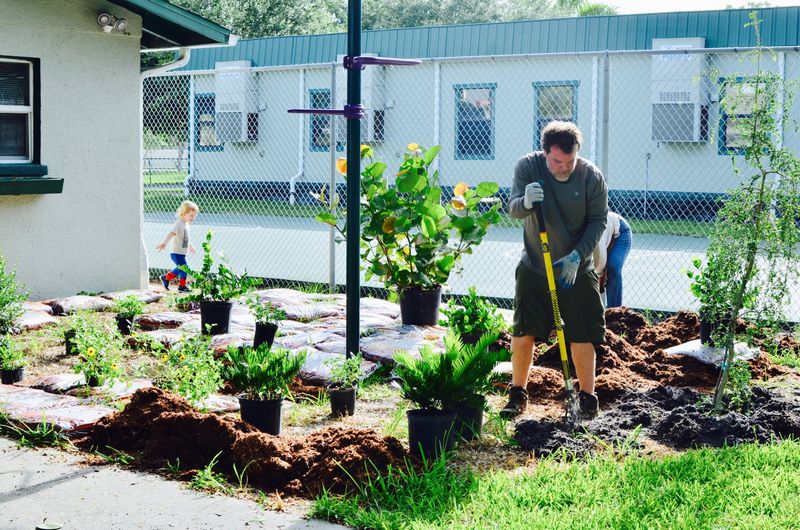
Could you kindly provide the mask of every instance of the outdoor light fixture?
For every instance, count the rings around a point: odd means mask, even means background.
[[[113,31],[124,33],[128,25],[128,21],[123,18],[118,18],[106,12],[102,12],[97,15],[97,22],[104,32],[109,33]]]

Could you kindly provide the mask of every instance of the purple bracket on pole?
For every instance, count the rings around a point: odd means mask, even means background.
[[[355,57],[345,56],[343,60],[343,65],[345,69],[357,68],[362,70],[368,65],[400,65],[404,66],[417,65],[421,63],[419,60],[382,57],[360,56]],[[289,109],[288,113],[307,114],[334,115],[339,115],[343,116],[347,119],[360,119],[364,117],[364,106],[360,105],[345,105],[344,109]]]

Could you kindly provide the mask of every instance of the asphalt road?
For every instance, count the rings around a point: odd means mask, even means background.
[[[283,217],[264,217],[235,214],[206,214],[202,213],[192,228],[192,242],[198,249],[198,255],[188,257],[190,266],[199,266],[201,262],[200,245],[207,229],[214,230],[213,250],[224,252],[237,272],[246,269],[252,275],[271,278],[327,283],[329,276],[329,230],[311,219]],[[633,245],[624,268],[624,304],[633,308],[672,311],[697,308],[697,304],[689,289],[689,280],[682,271],[690,266],[693,257],[703,256],[708,243],[706,238],[634,234]],[[479,294],[489,297],[513,298],[514,273],[522,248],[522,229],[493,227],[474,253],[463,258],[463,272],[451,276],[449,284],[452,293],[466,293],[469,286],[475,285]],[[155,247],[170,229],[175,219],[170,214],[145,214],[144,239],[151,268],[173,268],[168,253],[155,251]],[[335,246],[336,282],[345,283],[345,247],[343,243]],[[792,321],[800,321],[800,296],[796,296],[788,313]],[[799,285],[791,292],[800,292]]]

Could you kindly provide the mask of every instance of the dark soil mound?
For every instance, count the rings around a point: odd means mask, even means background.
[[[393,438],[385,438],[370,430],[329,428],[314,433],[304,438],[292,439],[263,434],[241,420],[196,412],[184,399],[154,388],[136,391],[124,410],[99,422],[86,436],[75,442],[84,449],[110,447],[137,455],[136,463],[145,469],[160,469],[169,461],[175,463],[179,459],[182,471],[202,469],[219,452],[219,462],[215,470],[233,478],[233,464],[240,470],[247,466],[247,476],[250,484],[292,495],[308,496],[325,489],[338,492],[343,491],[352,483],[350,476],[359,479],[384,470],[390,465],[402,466],[407,454],[401,443]]]
[[[760,387],[753,387],[751,401],[747,409],[741,412],[731,411],[719,415],[710,413],[711,407],[710,399],[693,389],[660,386],[646,391],[631,392],[621,396],[617,404],[606,410],[597,418],[584,424],[572,433],[561,423],[546,421],[524,421],[517,424],[515,436],[522,448],[541,456],[550,454],[562,448],[580,455],[589,452],[594,445],[591,440],[599,440],[607,444],[619,444],[629,438],[636,427],[641,426],[643,435],[676,449],[706,446],[717,447],[755,441],[766,442],[776,438],[800,436],[800,393],[796,390],[791,393]]]
[[[627,341],[632,344],[637,344],[640,331],[648,326],[648,322],[643,315],[625,307],[607,309],[605,313],[606,328],[621,336]]]

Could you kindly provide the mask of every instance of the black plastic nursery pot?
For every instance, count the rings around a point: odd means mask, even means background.
[[[484,396],[476,396],[475,401],[455,406],[454,409],[457,415],[455,423],[455,432],[459,440],[469,441],[480,436],[482,431],[483,416],[486,399]]]
[[[424,290],[419,287],[410,287],[401,290],[399,293],[399,303],[401,311],[401,316],[402,324],[409,325],[437,325],[439,320],[439,309],[441,297],[441,286],[431,290]]]
[[[435,458],[452,449],[456,440],[454,424],[457,416],[455,412],[432,409],[417,409],[407,411],[410,453],[427,458]]]
[[[20,367],[15,369],[0,369],[0,382],[3,384],[13,384],[20,381],[24,378],[24,367]]]
[[[269,323],[266,324],[262,323],[256,323],[255,328],[255,332],[253,344],[253,349],[258,348],[259,345],[265,342],[271,347],[272,347],[276,333],[278,328],[277,324]]]
[[[74,346],[74,339],[76,335],[76,331],[72,330],[64,331],[64,335],[65,351],[66,355],[72,355]]]
[[[119,331],[122,335],[129,335],[131,332],[133,321],[133,317],[124,317],[119,315],[115,317],[117,327]]]
[[[717,330],[727,327],[729,319],[714,319],[700,313],[699,331],[701,344],[713,347],[715,346],[713,335]]]
[[[98,376],[89,376],[86,381],[88,386],[91,387],[97,387],[101,385],[101,382]]]
[[[269,400],[254,400],[239,396],[240,414],[242,420],[252,425],[263,432],[274,435],[279,435],[281,430],[282,408],[283,397]]]
[[[331,415],[335,417],[350,416],[354,414],[357,390],[355,387],[348,388],[328,387],[328,392],[331,405]]]
[[[204,301],[200,302],[201,330],[202,334],[218,335],[228,333],[229,328],[231,311],[233,303],[228,301]]]

